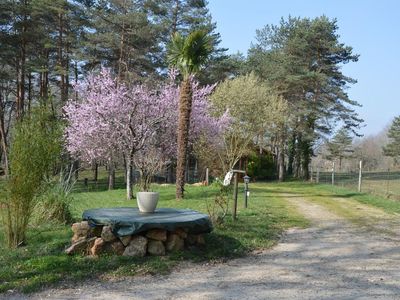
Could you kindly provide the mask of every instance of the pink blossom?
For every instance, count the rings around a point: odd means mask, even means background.
[[[167,84],[162,85],[156,90],[152,90],[143,85],[133,85],[129,87],[122,83],[118,84],[116,79],[112,77],[109,70],[103,68],[99,74],[91,74],[74,88],[79,94],[79,101],[70,100],[64,108],[66,118],[68,122],[66,133],[67,149],[72,155],[85,161],[117,161],[123,157],[134,162],[134,155],[145,155],[146,151],[155,147],[165,160],[176,158],[176,137],[178,117],[179,87],[172,80]],[[229,117],[227,113],[221,117],[213,117],[210,113],[210,105],[208,98],[216,85],[200,87],[197,81],[192,80],[193,99],[190,132],[190,142],[194,143],[200,135],[204,135],[212,141],[217,139],[229,123]],[[172,72],[170,76],[173,80],[176,75]]]

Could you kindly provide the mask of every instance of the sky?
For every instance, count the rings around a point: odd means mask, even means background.
[[[355,85],[351,85],[347,91],[350,97],[363,106],[356,109],[360,116],[365,121],[364,126],[360,131],[364,136],[377,134],[392,122],[394,117],[400,115],[400,1],[396,0],[274,0],[209,0],[209,8],[213,19],[217,24],[217,30],[221,35],[221,46],[229,49],[228,53],[234,53],[241,52],[246,55],[251,43],[255,43],[255,32],[268,24],[278,24],[282,16],[286,19],[289,15],[299,17],[314,17],[325,15],[331,18],[336,18],[339,28],[340,42],[353,47],[355,53],[360,55],[359,61],[344,65],[342,69],[344,74],[353,78],[358,81]]]

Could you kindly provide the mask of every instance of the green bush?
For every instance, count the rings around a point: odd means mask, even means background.
[[[274,179],[276,175],[275,168],[273,160],[271,153],[266,153],[260,154],[256,153],[258,154],[253,154],[249,157],[248,162],[248,175],[253,178],[251,179],[258,180],[267,180]]]

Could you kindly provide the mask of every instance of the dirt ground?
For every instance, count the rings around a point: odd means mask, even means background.
[[[286,195],[289,202],[313,222],[309,229],[292,229],[286,232],[279,244],[272,249],[257,253],[244,258],[229,261],[225,264],[211,265],[191,265],[183,267],[166,276],[149,276],[129,278],[114,282],[89,282],[74,288],[62,288],[46,290],[29,296],[23,295],[9,295],[7,299],[183,299],[400,299],[400,217],[388,215],[381,210],[360,204],[348,208],[356,211],[366,220],[371,220],[367,226],[356,225],[341,217],[332,213],[322,206],[293,195]],[[345,200],[339,200],[340,205],[346,205]]]

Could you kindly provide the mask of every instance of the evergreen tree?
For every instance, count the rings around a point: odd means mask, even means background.
[[[249,66],[253,69],[265,80],[272,84],[288,102],[293,115],[291,119],[291,141],[285,141],[289,145],[288,170],[295,169],[295,175],[308,178],[308,169],[313,150],[313,145],[320,136],[329,134],[337,121],[343,122],[346,128],[355,132],[361,120],[353,109],[358,103],[350,99],[345,91],[348,85],[357,82],[341,73],[341,65],[358,60],[358,55],[353,54],[352,48],[341,43],[337,34],[338,27],[335,19],[331,20],[324,16],[314,19],[289,17],[287,21],[282,19],[278,26],[268,25],[261,30],[257,31],[257,44],[253,45],[249,52]]]
[[[110,67],[120,80],[127,81],[142,81],[146,78],[154,75],[160,65],[159,58],[159,36],[154,25],[150,21],[147,13],[143,9],[141,1],[129,0],[120,1],[116,0],[109,1],[99,0],[94,3],[89,9],[89,13],[92,20],[93,31],[86,32],[87,40],[85,44],[86,56],[87,59],[86,68],[91,69],[100,66]]]
[[[393,121],[390,128],[388,132],[389,143],[384,147],[383,146],[384,155],[392,157],[396,160],[400,157],[400,116],[397,116]]]
[[[160,35],[161,46],[163,50],[170,43],[172,35],[177,32],[183,35],[187,35],[191,32],[198,30],[205,31],[210,38],[212,46],[212,50],[206,67],[201,74],[198,74],[198,79],[201,84],[212,84],[228,77],[232,74],[236,75],[239,73],[240,65],[245,59],[239,55],[228,56],[224,53],[228,50],[219,46],[221,39],[220,35],[216,30],[216,24],[213,20],[208,8],[208,1],[204,0],[147,0],[144,6],[153,21],[158,28]],[[162,51],[160,57],[163,67],[168,66],[164,51]]]
[[[341,170],[342,162],[343,158],[345,158],[350,157],[354,150],[352,146],[353,139],[350,135],[349,131],[345,128],[341,128],[333,137],[332,141],[328,142],[327,145],[327,149],[329,153],[327,158],[333,160],[338,159],[339,161],[339,170]]]

